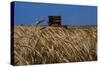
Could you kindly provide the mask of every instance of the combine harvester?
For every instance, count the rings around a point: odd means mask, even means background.
[[[48,20],[48,26],[54,26],[55,27],[62,26],[61,23],[61,16],[48,16],[48,18],[49,22]],[[36,26],[44,22],[46,20],[42,18],[39,18],[37,19],[35,25],[36,23]]]

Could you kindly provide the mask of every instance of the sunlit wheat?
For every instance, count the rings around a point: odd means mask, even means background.
[[[67,29],[63,27],[51,27],[35,26],[29,26],[31,27],[25,26],[16,26],[14,29],[14,61],[15,65],[33,64],[40,64],[57,63],[71,62],[92,61],[96,60],[97,56],[96,53],[97,48],[96,50],[97,43],[97,32],[96,28],[69,28]]]

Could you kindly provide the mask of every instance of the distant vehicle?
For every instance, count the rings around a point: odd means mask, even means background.
[[[48,21],[48,26],[62,26],[61,23],[61,16],[48,16],[49,22]]]

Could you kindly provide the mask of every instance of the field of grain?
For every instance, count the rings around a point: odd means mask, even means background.
[[[89,61],[93,61],[97,60],[97,29],[92,27],[90,28],[69,28],[67,29],[63,27],[52,27],[46,26],[48,27],[38,26],[16,26],[14,29],[14,44],[11,45],[14,45],[14,63],[15,65],[19,65],[36,64],[42,64],[59,63],[76,62]]]

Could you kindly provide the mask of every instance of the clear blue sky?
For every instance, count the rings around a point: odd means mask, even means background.
[[[15,11],[14,12],[15,14],[14,19],[15,17],[14,23],[18,25],[19,24],[32,24],[34,19],[39,18],[45,18],[46,20],[47,21],[41,24],[43,25],[47,25],[48,18],[49,14],[51,17],[51,15],[56,16],[54,15],[59,16],[63,17],[62,18],[62,24],[65,25],[96,25],[97,23],[97,7],[95,6],[88,6],[72,5],[56,4],[41,3],[27,2],[21,2],[15,1],[15,9],[14,7]]]

